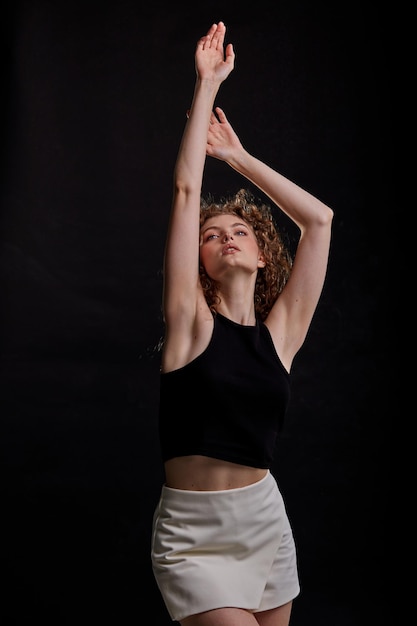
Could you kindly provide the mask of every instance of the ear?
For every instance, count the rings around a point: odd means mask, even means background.
[[[259,254],[258,261],[258,268],[264,268],[266,266],[266,262],[265,262],[263,254]]]

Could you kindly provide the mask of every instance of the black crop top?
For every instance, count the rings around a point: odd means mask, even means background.
[[[290,377],[279,359],[267,327],[258,320],[255,326],[241,326],[218,313],[214,317],[214,327],[211,340],[205,351],[184,367],[160,375],[159,432],[163,461],[179,456],[203,455],[258,468],[269,468],[272,462],[278,433],[282,427],[290,396]]]

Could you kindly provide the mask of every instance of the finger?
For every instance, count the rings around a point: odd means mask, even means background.
[[[204,48],[206,44],[210,44],[213,35],[216,30],[217,26],[217,24],[213,23],[209,30],[208,30],[206,35],[202,36],[197,42],[197,48]]]
[[[209,30],[204,38],[204,43],[209,45],[207,46],[210,47],[214,36],[217,30],[218,26],[216,23],[213,23]]]
[[[197,43],[197,48],[204,48],[204,46],[207,40],[207,36],[204,36],[200,38]]]
[[[235,57],[235,53],[234,51],[233,44],[229,43],[226,47],[225,56],[225,61],[233,66],[234,65]]]
[[[217,23],[213,23],[210,27],[207,33],[207,36],[212,36],[217,29],[218,28],[218,24]]]
[[[215,112],[212,112],[210,118],[210,124],[213,124],[217,122],[218,121],[214,113]]]
[[[211,47],[215,47],[216,49],[224,47],[223,46],[226,28],[223,22],[219,22],[215,31],[212,38]]]
[[[221,123],[227,123],[227,118],[224,112],[220,107],[216,107],[216,109],[215,110],[217,115],[220,122]]]

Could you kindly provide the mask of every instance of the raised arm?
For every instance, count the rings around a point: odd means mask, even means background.
[[[225,25],[221,22],[212,25],[207,34],[198,41],[195,52],[196,79],[193,97],[178,153],[174,172],[172,205],[165,250],[164,265],[163,309],[166,328],[164,351],[164,359],[166,368],[170,369],[185,360],[192,334],[198,306],[206,306],[199,284],[198,262],[199,254],[199,217],[202,181],[205,162],[208,128],[215,98],[221,84],[233,70],[235,57],[232,44],[228,44],[224,50]],[[176,362],[167,363],[170,354],[174,354]]]
[[[323,288],[327,267],[330,243],[333,211],[318,199],[283,176],[247,152],[221,109],[217,106],[216,115],[212,114],[206,149],[208,155],[226,162],[234,169],[264,192],[300,229],[300,236],[291,275],[284,289],[277,300],[266,321],[281,359],[289,370],[292,360],[304,341]]]

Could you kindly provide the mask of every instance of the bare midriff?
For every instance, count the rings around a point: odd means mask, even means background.
[[[165,480],[166,486],[176,489],[199,491],[217,491],[244,487],[259,481],[267,474],[268,470],[238,464],[200,455],[190,455],[171,459],[165,462]]]

